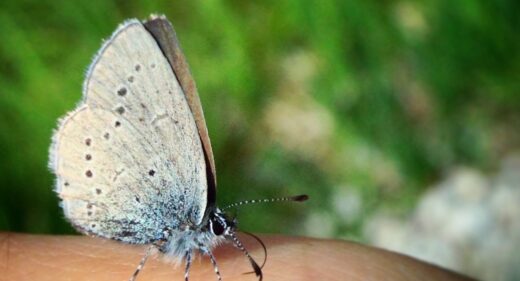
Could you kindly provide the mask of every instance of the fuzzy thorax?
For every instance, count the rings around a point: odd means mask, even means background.
[[[197,250],[201,253],[208,253],[215,247],[225,241],[224,237],[216,235],[210,231],[193,230],[189,229],[183,230],[173,231],[172,235],[167,240],[158,250],[164,254],[168,260],[172,260],[176,263],[182,262],[189,252]]]

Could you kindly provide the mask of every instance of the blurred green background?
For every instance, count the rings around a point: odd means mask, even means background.
[[[64,219],[53,190],[53,178],[47,167],[48,147],[57,118],[74,108],[81,96],[81,87],[86,69],[103,38],[108,38],[117,25],[128,18],[144,19],[151,13],[164,13],[174,24],[199,89],[216,158],[218,182],[218,200],[221,205],[239,200],[306,193],[312,198],[306,204],[283,204],[245,207],[239,211],[240,227],[248,231],[342,238],[367,242],[363,225],[378,211],[400,217],[408,217],[426,190],[457,166],[468,166],[487,173],[497,170],[500,160],[520,148],[520,16],[520,2],[511,0],[489,1],[379,1],[287,0],[265,1],[7,1],[0,2],[0,230],[36,233],[74,233]]]

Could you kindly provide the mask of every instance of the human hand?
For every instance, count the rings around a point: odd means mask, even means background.
[[[473,280],[466,277],[403,255],[371,247],[345,241],[271,235],[259,235],[266,245],[268,253],[267,262],[263,269],[264,281],[303,280]],[[134,246],[103,239],[83,236],[63,236],[31,235],[11,233],[0,233],[0,280],[19,281],[27,280],[52,281],[71,280],[128,280],[131,276],[146,250],[146,246]],[[242,253],[228,244],[215,248],[214,253],[224,281],[245,280],[258,280],[254,274],[243,274],[252,270],[248,261]],[[184,280],[184,266],[176,266],[159,258],[150,258],[138,276],[137,281],[156,280]],[[190,270],[190,280],[217,280],[208,257],[195,259]],[[242,234],[241,239],[260,265],[263,260],[263,249],[255,240]]]

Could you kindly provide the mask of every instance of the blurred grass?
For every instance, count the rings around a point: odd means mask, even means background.
[[[500,157],[519,148],[520,103],[519,6],[517,1],[314,1],[131,1],[9,1],[0,2],[0,156],[0,229],[36,233],[61,233],[72,232],[58,207],[58,200],[52,191],[53,179],[47,168],[47,153],[56,119],[73,108],[80,98],[84,72],[101,43],[125,19],[135,17],[142,19],[155,12],[166,14],[175,26],[199,88],[217,161],[219,202],[223,204],[243,199],[309,193],[312,200],[304,205],[251,206],[240,210],[241,226],[250,231],[316,234],[362,240],[363,221],[380,208],[404,216],[427,186],[452,167],[465,164],[492,170]],[[335,203],[346,190],[361,198],[359,209],[348,219]],[[327,219],[328,230],[322,233],[311,219],[313,214]]]

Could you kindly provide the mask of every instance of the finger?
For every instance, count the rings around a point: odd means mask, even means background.
[[[379,280],[470,280],[470,279],[402,255],[360,245],[341,241],[263,235],[261,237],[268,249],[268,260],[263,270],[265,280],[364,280],[368,279]],[[133,246],[103,239],[80,236],[51,236],[4,233],[0,235],[0,268],[4,268],[2,276],[7,276],[7,280],[128,280],[146,250],[146,246]],[[249,264],[239,251],[230,246],[217,247],[215,254],[224,281],[243,280],[258,280],[253,274],[242,274],[252,270]],[[156,280],[184,280],[184,267],[171,264],[160,258],[150,258],[138,277],[137,281]],[[207,258],[194,260],[190,273],[190,280],[216,280],[213,268]],[[253,239],[242,236],[245,245],[260,263],[263,258],[263,250]]]

